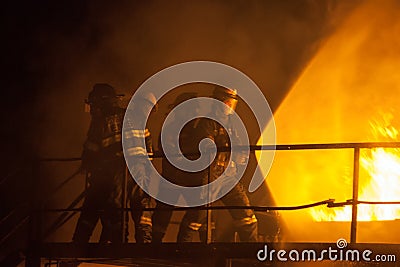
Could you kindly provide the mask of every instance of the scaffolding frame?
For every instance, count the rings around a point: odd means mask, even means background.
[[[221,266],[221,260],[226,263],[226,259],[240,257],[247,258],[250,254],[254,258],[254,252],[260,248],[260,243],[233,243],[225,244],[211,243],[210,235],[207,244],[197,244],[185,243],[184,247],[180,244],[140,244],[124,243],[120,245],[88,244],[77,250],[76,245],[61,243],[55,243],[47,244],[42,242],[43,238],[41,217],[44,212],[63,212],[53,230],[63,225],[81,209],[73,207],[85,196],[83,192],[67,209],[43,209],[43,203],[38,203],[37,190],[33,190],[32,199],[32,213],[30,217],[30,247],[28,251],[26,263],[26,267],[40,267],[40,258],[97,258],[101,255],[107,255],[107,258],[146,257],[162,258],[167,256],[172,257],[176,256],[193,257],[198,254],[207,253],[216,257],[216,266]],[[357,244],[357,217],[359,204],[371,204],[375,205],[394,204],[400,204],[400,202],[381,202],[359,201],[358,196],[359,187],[360,149],[387,148],[400,148],[400,142],[363,142],[361,143],[343,143],[309,144],[269,145],[250,145],[250,151],[271,150],[277,151],[342,149],[353,149],[353,157],[352,198],[345,202],[335,203],[333,199],[324,200],[319,202],[299,206],[279,207],[257,206],[244,207],[232,206],[212,206],[208,205],[200,208],[208,211],[222,209],[252,209],[257,211],[290,210],[303,209],[321,205],[326,205],[332,208],[351,204],[352,212],[350,235],[350,243],[355,247],[363,247],[364,244]],[[41,158],[34,164],[33,177],[36,185],[40,179],[40,165],[45,162],[68,161],[79,161],[81,158]],[[126,207],[126,201],[124,201],[122,220],[123,233],[125,233],[127,213],[130,209]],[[288,243],[284,246],[306,246],[310,247],[310,243]],[[330,243],[315,243],[314,246],[320,250]],[[388,246],[398,252],[400,245],[393,244]],[[74,176],[70,176],[58,186],[57,190]],[[159,158],[165,156],[160,153],[155,153],[153,158]],[[112,247],[113,255],[104,251]],[[127,194],[125,185],[123,199],[126,200]],[[188,208],[177,207],[173,210],[187,210]],[[227,151],[231,148],[218,148],[219,151]],[[235,147],[236,150],[247,149],[249,147]],[[378,248],[384,251],[387,247],[385,244]],[[207,235],[211,233],[208,222],[207,227]],[[123,183],[126,185],[127,172]],[[271,244],[272,247],[281,245]],[[71,211],[73,215],[67,215]],[[160,253],[152,253],[156,250]]]

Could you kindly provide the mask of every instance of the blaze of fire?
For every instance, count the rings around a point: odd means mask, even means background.
[[[370,150],[366,149],[362,152],[360,160],[361,173],[365,174],[360,184],[359,195],[359,200],[378,202],[390,202],[399,200],[400,192],[400,153],[399,149],[375,148]],[[357,218],[360,221],[391,220],[400,218],[400,205],[386,205],[359,205],[358,209]],[[318,207],[310,210],[313,219],[317,221],[350,221],[352,212],[351,206],[344,206],[346,207],[330,209]],[[376,122],[371,122],[373,135],[380,135],[388,140],[397,141],[398,134],[398,130],[390,125],[381,125]],[[387,118],[392,118],[392,114],[384,114],[384,123],[387,123]]]
[[[400,127],[400,22],[397,12],[400,6],[398,1],[385,0],[383,1],[362,1],[323,44],[295,83],[286,97],[274,114],[276,128],[277,144],[337,143],[344,142],[373,142],[397,140]],[[266,179],[277,205],[282,206],[299,205],[333,198],[337,201],[344,201],[352,198],[353,153],[351,149],[327,150],[277,151],[273,165]],[[400,200],[399,187],[399,151],[392,149],[380,149],[366,150],[362,149],[360,169],[359,199],[373,201]],[[302,210],[295,212],[280,212],[281,216],[290,229],[294,239],[306,230],[308,224],[317,219],[316,210]],[[369,210],[364,212],[363,208],[370,209],[372,205],[359,205],[359,218],[369,220],[395,218],[399,217],[397,207],[383,206],[376,206],[374,211]],[[336,211],[333,215],[331,209],[323,207],[325,220],[350,220],[349,213]],[[258,153],[259,165],[263,168],[262,153]],[[370,122],[374,118],[381,119],[379,125]]]

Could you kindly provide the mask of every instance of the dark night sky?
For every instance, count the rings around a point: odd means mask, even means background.
[[[108,82],[129,96],[148,77],[167,66],[191,60],[208,60],[221,62],[235,67],[249,75],[264,92],[274,111],[295,79],[325,37],[335,26],[351,4],[343,5],[331,0],[323,1],[306,0],[298,1],[95,1],[80,1],[29,1],[9,2],[3,5],[5,32],[3,42],[4,77],[8,89],[3,91],[7,112],[3,113],[8,139],[14,141],[8,143],[10,153],[62,156],[54,148],[62,149],[69,156],[79,154],[80,144],[71,148],[60,144],[71,142],[82,143],[86,129],[87,117],[82,112],[82,102],[92,85],[97,82]],[[57,139],[63,132],[66,136]]]
[[[34,131],[42,119],[35,108],[37,104],[41,102],[43,84],[47,82],[54,73],[52,69],[52,62],[46,61],[48,48],[41,40],[40,35],[71,34],[83,21],[85,17],[85,4],[77,5],[80,1],[76,1],[74,5],[66,5],[58,7],[53,1],[23,1],[13,2],[9,1],[2,6],[2,17],[5,37],[2,42],[3,57],[3,76],[6,86],[2,91],[6,112],[1,113],[4,120],[3,126],[7,136],[6,151],[9,157],[23,157],[34,154],[32,144]]]

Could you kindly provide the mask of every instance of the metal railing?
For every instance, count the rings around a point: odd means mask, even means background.
[[[229,209],[252,209],[256,211],[285,210],[291,210],[304,209],[321,205],[326,205],[330,208],[340,207],[346,205],[351,205],[352,209],[352,213],[350,235],[350,243],[357,243],[357,224],[358,204],[382,205],[389,204],[400,204],[400,201],[383,202],[365,201],[360,201],[358,198],[359,185],[360,149],[387,148],[400,148],[400,142],[364,142],[362,143],[339,143],[317,144],[305,144],[275,145],[254,145],[250,146],[250,151],[267,150],[287,151],[300,150],[315,150],[338,149],[353,149],[353,156],[352,199],[342,202],[336,203],[333,199],[329,199],[313,203],[297,206],[245,206],[213,206],[199,207],[198,209],[212,210]],[[64,224],[77,212],[82,210],[75,207],[84,196],[81,194],[67,209],[45,209],[39,210],[39,213],[46,212],[65,212],[59,217],[57,224],[52,227],[52,231]],[[77,161],[81,158],[42,158],[39,162],[70,161]],[[64,184],[76,175],[76,173],[69,177],[56,188],[61,188]],[[163,153],[154,153],[154,158],[159,158],[164,157]],[[193,208],[181,207],[175,207],[174,210],[186,210]],[[218,148],[219,151],[229,151],[230,148]],[[125,212],[132,210],[124,206],[122,209]],[[74,212],[73,215],[66,216],[66,212]],[[234,149],[239,150],[244,149],[243,147],[235,147]],[[148,208],[147,210],[154,210],[154,208]],[[127,196],[124,196],[125,201]]]

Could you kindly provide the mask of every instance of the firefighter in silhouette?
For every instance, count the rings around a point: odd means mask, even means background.
[[[193,132],[195,120],[190,121],[187,125],[185,125],[179,135],[179,148],[176,147],[176,136],[168,132],[168,128],[179,128],[183,119],[182,114],[183,113],[177,112],[174,115],[173,121],[166,127],[165,138],[162,143],[160,136],[158,148],[162,151],[178,151],[179,149],[184,153],[188,153],[193,152],[193,149],[196,144],[193,138]],[[203,177],[192,173],[181,170],[170,163],[168,159],[164,157],[162,160],[162,176],[169,181],[175,184],[186,187],[193,186],[200,186],[204,184]],[[153,243],[161,243],[164,236],[165,236],[173,211],[174,206],[169,205],[158,200],[153,216]],[[189,227],[197,232],[202,224],[196,222],[201,221],[205,218],[206,213],[203,211],[190,209],[191,210],[186,211],[183,218],[182,222],[190,221],[194,222]],[[186,92],[177,96],[173,104],[170,105],[170,109],[172,109],[184,102],[197,96],[197,93]],[[185,110],[186,113],[190,112],[189,117],[196,118],[199,106],[193,106],[191,110]],[[177,191],[175,195],[176,201],[182,195]],[[183,242],[182,236],[178,234],[177,241],[179,242]]]
[[[149,130],[146,126],[146,121],[142,120],[146,115],[157,111],[157,105],[155,96],[151,93],[144,93],[138,96],[138,101],[133,105],[132,110],[127,110],[126,124],[124,130],[124,144],[126,161],[131,174],[135,177],[135,180],[129,178],[128,183],[130,198],[131,215],[135,225],[135,239],[137,243],[150,243],[152,239],[152,212],[144,209],[149,208],[154,208],[154,200],[141,188],[149,186],[151,174],[151,162],[147,156],[153,154],[153,149],[151,135]]]
[[[238,100],[237,91],[219,86],[216,86],[213,92],[212,97],[224,103],[226,105],[213,105],[210,116],[212,118],[217,118],[224,124],[225,128],[216,121],[211,119],[202,117],[197,119],[193,126],[192,132],[195,133],[195,138],[197,145],[202,140],[207,140],[207,138],[214,142],[217,147],[229,147],[231,142],[227,130],[233,138],[237,137],[235,130],[231,122],[231,116],[234,112]],[[209,183],[221,178],[228,179],[237,178],[237,164],[242,164],[246,161],[241,153],[234,153],[218,151],[213,161],[209,167],[200,172],[201,180]],[[228,211],[233,218],[235,230],[238,234],[241,242],[257,242],[257,220],[253,211],[250,209],[242,208],[244,209],[232,209]],[[205,221],[202,215],[184,218],[179,228],[178,240],[185,242],[192,241],[194,234],[201,229]],[[225,206],[250,206],[250,202],[243,186],[240,181],[226,194],[220,199]],[[229,160],[232,155],[233,160],[229,165]],[[217,193],[222,188],[215,188]],[[192,176],[200,175],[198,172]]]
[[[95,84],[87,99],[87,103],[90,107],[91,120],[90,125],[84,145],[82,156],[82,169],[87,172],[87,186],[86,195],[73,237],[74,242],[82,243],[88,242],[99,219],[102,225],[102,230],[100,242],[107,242],[118,243],[122,241],[121,213],[118,209],[122,207],[122,185],[125,168],[121,142],[121,132],[124,113],[124,109],[119,106],[119,100],[122,95],[117,95],[114,88],[107,84],[100,83]]]

